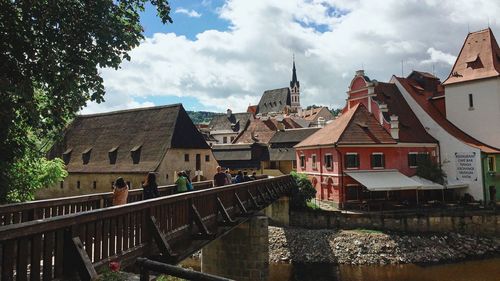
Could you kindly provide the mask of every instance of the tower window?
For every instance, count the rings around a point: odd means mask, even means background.
[[[468,96],[469,100],[469,110],[473,110],[474,108],[473,94],[469,94]]]

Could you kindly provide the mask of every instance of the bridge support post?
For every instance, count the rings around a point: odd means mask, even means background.
[[[260,215],[251,218],[246,222],[240,225],[224,236],[210,243],[202,249],[202,259],[201,266],[202,272],[237,280],[248,281],[262,281],[267,280],[269,273],[268,217]]]
[[[272,225],[285,226],[289,226],[290,217],[289,214],[289,201],[290,201],[289,197],[285,196],[283,196],[267,207],[264,210],[265,215],[270,218],[270,222]]]

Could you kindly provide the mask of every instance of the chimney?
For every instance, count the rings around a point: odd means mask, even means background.
[[[382,126],[383,124],[383,122],[384,118],[383,113],[389,112],[388,111],[387,104],[380,104],[379,107],[379,121]]]
[[[390,132],[393,139],[397,140],[399,139],[399,125],[398,116],[395,115],[391,115],[390,118],[390,125],[391,129]]]
[[[324,117],[319,117],[317,123],[318,121],[318,127],[322,127],[321,128],[325,126],[326,125],[326,121]]]
[[[356,76],[365,76],[364,70],[357,70],[356,72]]]
[[[227,109],[227,116],[229,119],[232,115],[232,110],[231,109]]]

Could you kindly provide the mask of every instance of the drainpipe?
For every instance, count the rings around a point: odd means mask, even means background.
[[[343,199],[344,195],[343,176],[343,167],[342,169],[343,162],[342,155],[340,151],[339,151],[337,147],[337,143],[334,144],[335,150],[337,151],[339,162],[338,167],[339,183],[339,208],[342,208],[343,210],[344,201]]]

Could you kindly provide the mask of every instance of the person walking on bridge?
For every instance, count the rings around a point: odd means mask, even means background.
[[[214,176],[214,184],[216,187],[223,186],[227,184],[227,177],[225,173],[223,171],[222,173],[222,168],[219,166],[217,166],[216,171],[217,169],[217,173]]]
[[[154,172],[149,172],[147,176],[146,177],[146,182],[142,184],[143,190],[143,199],[145,200],[153,198],[159,197],[158,184],[157,186],[156,180],[156,176]]]
[[[177,188],[176,193],[180,193],[188,191],[187,190],[187,185],[188,181],[186,177],[183,176],[183,172],[181,171],[180,173],[179,171],[177,175],[178,177],[175,183]]]
[[[117,178],[114,184],[113,195],[113,206],[122,205],[126,204],[127,202],[128,194],[128,190],[129,188],[122,177],[118,177],[120,178]]]

